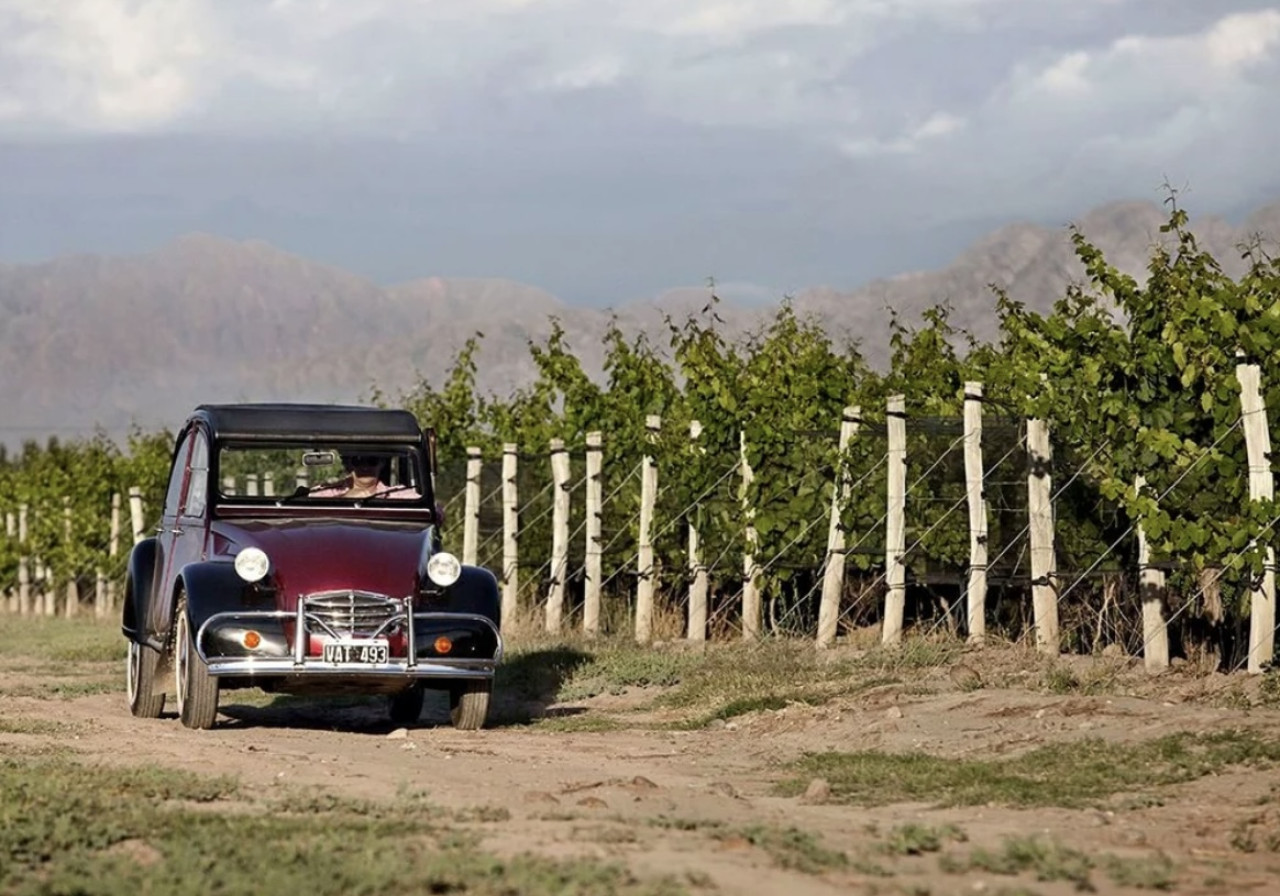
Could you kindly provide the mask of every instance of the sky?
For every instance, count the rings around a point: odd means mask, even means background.
[[[194,230],[265,241],[388,284],[425,276],[497,276],[532,283],[576,304],[610,305],[713,278],[744,295],[770,299],[817,284],[852,288],[874,277],[941,265],[986,231],[1018,219],[1062,226],[1104,201],[1161,200],[1165,181],[1187,190],[1182,202],[1194,213],[1239,215],[1280,196],[1280,4],[1235,0],[9,0],[0,0],[0,262],[34,261],[70,252],[146,252]]]

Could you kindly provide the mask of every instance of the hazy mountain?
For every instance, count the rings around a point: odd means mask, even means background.
[[[174,426],[196,402],[221,400],[359,400],[376,385],[394,397],[423,375],[438,383],[466,337],[482,331],[481,387],[503,394],[529,377],[528,340],[545,338],[553,315],[562,322],[570,345],[592,372],[599,371],[610,311],[569,307],[542,289],[506,280],[427,278],[388,287],[255,241],[240,242],[199,234],[182,237],[149,254],[122,257],[68,256],[38,264],[0,265],[0,439],[11,444],[53,432],[69,435],[101,425],[117,436],[134,420],[146,427]],[[1035,309],[1047,309],[1083,271],[1073,256],[1066,227],[1051,228],[1023,222],[1010,224],[982,238],[940,270],[905,274],[850,289],[818,285],[791,297],[798,311],[817,314],[837,340],[856,337],[873,365],[886,363],[888,306],[913,322],[921,310],[945,299],[953,305],[952,322],[986,339],[994,334],[992,282]],[[1077,223],[1119,268],[1140,277],[1167,212],[1151,202],[1115,202],[1087,212]],[[1280,237],[1279,202],[1258,209],[1238,228],[1217,217],[1194,221],[1196,234],[1234,274],[1242,270],[1237,245],[1254,233]],[[620,305],[616,310],[625,330],[644,329],[665,346],[664,312],[679,320],[707,303],[707,287],[688,287]],[[774,306],[725,299],[718,310],[733,334],[769,318]]]

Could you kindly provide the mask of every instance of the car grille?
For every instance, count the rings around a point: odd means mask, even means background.
[[[336,634],[343,637],[363,637],[394,632],[398,626],[387,626],[388,621],[403,609],[399,603],[383,595],[357,591],[342,591],[313,594],[306,597],[306,613]]]

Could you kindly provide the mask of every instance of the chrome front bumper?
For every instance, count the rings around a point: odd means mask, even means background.
[[[413,598],[393,599],[396,609],[372,636],[376,637],[399,623],[404,625],[407,655],[376,664],[325,661],[307,653],[311,635],[343,637],[345,633],[335,630],[320,617],[308,611],[308,597],[299,598],[296,612],[261,610],[216,612],[201,624],[195,636],[196,650],[211,675],[319,675],[470,679],[491,678],[504,653],[503,639],[497,626],[485,615],[449,612],[413,612]],[[255,622],[278,621],[282,623],[289,620],[295,623],[292,656],[209,657],[204,649],[205,637],[210,628],[231,623],[251,624]],[[418,658],[415,621],[481,625],[492,632],[496,646],[493,658]]]

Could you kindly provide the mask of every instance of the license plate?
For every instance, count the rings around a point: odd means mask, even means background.
[[[364,640],[360,641],[327,641],[322,648],[322,658],[324,662],[370,664],[386,664],[389,659],[389,646],[386,640]]]

